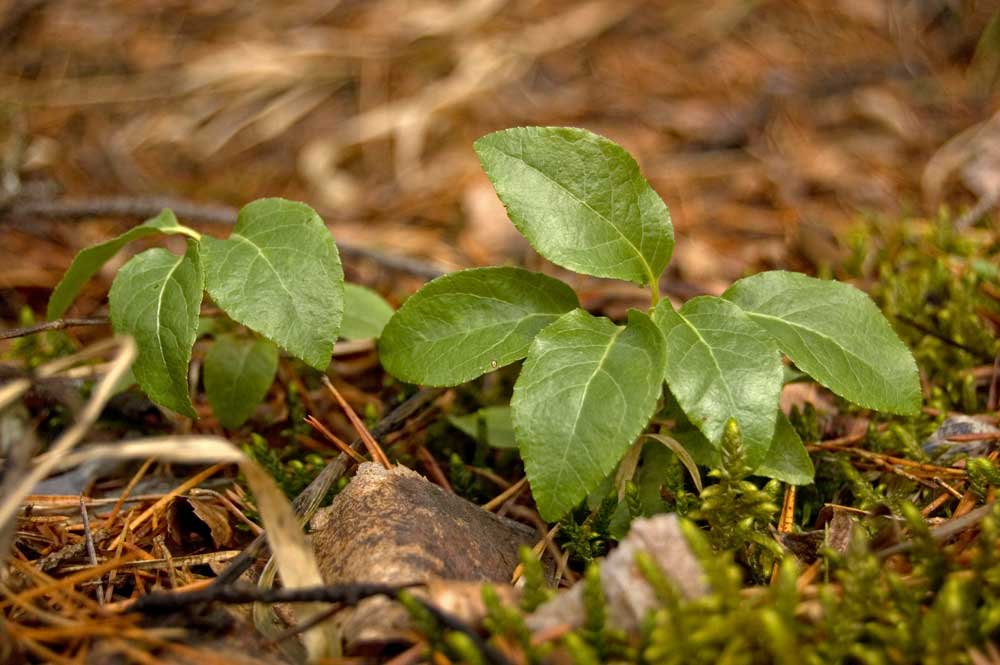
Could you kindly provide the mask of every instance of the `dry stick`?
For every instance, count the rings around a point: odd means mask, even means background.
[[[966,529],[979,523],[993,510],[995,502],[991,502],[945,523],[930,529],[930,534],[933,540],[940,541],[946,540]],[[915,545],[915,541],[909,540],[875,552],[879,558],[884,558],[894,554],[907,551]]]
[[[86,546],[89,561],[92,566],[96,566],[98,562],[92,534],[90,526],[89,514],[85,502],[85,497],[81,494],[79,500]],[[103,583],[99,577],[96,584],[95,592],[99,605],[104,605],[104,598]]]
[[[264,588],[246,585],[218,587],[212,586],[188,592],[154,592],[139,598],[126,610],[131,613],[156,614],[171,613],[183,610],[193,605],[215,602],[231,604],[261,603],[316,602],[335,603],[353,606],[366,598],[380,595],[395,599],[408,589],[423,583],[414,583],[395,585],[373,583],[369,584],[351,584],[285,589]],[[494,647],[486,642],[474,629],[461,619],[420,598],[414,597],[435,619],[446,628],[464,633],[474,642],[490,663],[498,665],[512,665],[511,661]]]
[[[61,330],[72,327],[106,325],[110,321],[105,317],[96,317],[92,318],[70,318],[60,319],[31,326],[0,331],[0,340],[10,339],[35,334],[46,331]]]
[[[218,204],[197,202],[177,197],[163,196],[111,196],[99,197],[66,198],[54,201],[46,200],[19,199],[11,203],[8,209],[0,212],[3,217],[20,220],[35,217],[54,219],[82,219],[96,217],[114,217],[144,219],[154,217],[165,208],[171,208],[180,219],[195,222],[222,224],[232,224],[236,221],[238,210],[232,207]],[[385,254],[376,250],[340,240],[337,244],[339,251],[345,255],[370,260],[386,268],[399,272],[431,279],[441,276],[447,271],[430,263],[402,256]]]
[[[935,338],[946,344],[970,354],[974,357],[983,360],[991,360],[991,357],[986,356],[980,351],[946,336],[932,329],[909,317],[897,314],[896,318],[901,322],[925,334]]]
[[[328,463],[328,464],[296,498],[293,503],[296,513],[302,518],[309,519],[332,484],[344,473],[348,465],[348,456],[342,453]],[[411,416],[438,398],[444,390],[440,388],[428,388],[420,391],[398,406],[372,428],[372,435],[381,437],[404,426]],[[266,550],[267,542],[264,535],[260,535],[236,557],[229,564],[212,582],[212,587],[222,587],[233,583],[246,570],[250,567],[256,558]],[[357,438],[351,443],[351,448],[358,451],[363,445],[361,439]]]
[[[342,605],[338,603],[334,603],[328,608],[315,614],[306,620],[288,627],[288,628],[267,639],[267,643],[271,645],[276,645],[309,629],[327,620],[344,609]]]
[[[964,470],[950,467],[943,467],[926,464],[907,459],[878,453],[854,447],[847,447],[840,445],[833,445],[834,441],[818,444],[807,444],[806,448],[810,452],[842,452],[860,457],[871,461],[882,466],[895,473],[903,473],[891,465],[896,465],[916,469],[931,476],[947,476],[965,478],[967,474]]]

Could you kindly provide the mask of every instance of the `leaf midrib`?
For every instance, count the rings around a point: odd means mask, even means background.
[[[717,372],[719,381],[723,386],[729,401],[730,407],[734,412],[738,411],[737,402],[729,384],[725,379],[725,373],[722,369],[714,352],[713,348],[701,334],[700,331],[680,312],[676,313],[681,320],[695,335],[698,340],[706,349]]]
[[[497,327],[518,326],[524,322],[539,318],[546,318],[557,319],[560,315],[545,313],[534,313],[529,315],[508,319],[498,320],[484,325],[464,328],[457,332],[451,333],[437,337],[426,336],[422,331],[411,330],[415,333],[420,335],[420,341],[429,344],[439,344],[445,342],[453,341],[454,339],[467,337],[472,334],[490,330]]]
[[[610,352],[618,338],[625,331],[625,327],[616,327],[616,329],[610,338],[601,357],[597,362],[593,371],[587,380],[580,401],[580,405],[575,414],[570,436],[567,441],[571,441],[576,438],[576,433],[584,405],[586,402],[589,391],[597,374],[603,369],[603,364],[609,356]],[[564,472],[567,468],[566,461],[571,446],[567,445],[564,449],[555,483],[556,487],[561,485]],[[574,470],[579,480],[583,480],[579,475],[579,471]]]
[[[593,213],[596,217],[614,230],[628,245],[635,253],[646,275],[648,283],[652,283],[655,278],[651,267],[638,247],[616,226],[610,220],[595,209],[587,202],[579,198],[576,194],[522,157],[514,155],[494,146],[487,145],[487,147],[520,162],[537,173],[564,192],[572,199]]]
[[[296,303],[297,300],[293,291],[289,289],[282,278],[281,274],[270,260],[261,247],[254,242],[249,238],[239,233],[235,232],[229,237],[248,245],[255,250],[260,258],[264,261],[287,296],[290,302]],[[296,307],[292,307],[290,310],[294,317],[301,322],[301,320],[298,315],[298,311]]]
[[[162,307],[162,303],[165,292],[174,274],[179,268],[186,258],[186,255],[178,257],[174,264],[166,274],[157,294],[157,302],[155,312],[155,337],[157,341],[157,349],[164,367],[168,366],[163,347],[161,332],[162,328],[160,322]],[[173,384],[173,378],[168,371],[168,376]]]
[[[809,327],[805,325],[782,318],[777,316],[765,314],[759,312],[747,311],[748,316],[776,322],[783,324],[795,329],[809,332],[821,338],[839,349],[844,353],[855,359],[870,372],[880,379],[883,379],[874,366],[848,348],[839,343],[833,338],[827,334]],[[835,377],[836,373],[830,372]]]

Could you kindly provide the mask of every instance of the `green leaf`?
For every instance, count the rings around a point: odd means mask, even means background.
[[[662,446],[675,454],[680,462],[688,472],[697,490],[701,492],[703,488],[701,477],[695,461],[692,457],[687,449],[678,441],[672,437],[659,433],[650,433],[643,436],[662,444]]]
[[[326,370],[341,324],[344,301],[343,273],[337,249],[328,229],[315,211],[303,204],[276,198],[255,200],[240,211],[234,230],[227,240],[219,240],[207,237],[203,240],[207,290],[215,303],[233,319],[266,337],[316,369]]]
[[[785,414],[778,410],[778,417],[773,440],[763,462],[755,469],[754,474],[776,479],[794,485],[812,484],[815,473],[811,459],[801,439]]]
[[[489,406],[469,414],[449,417],[448,422],[473,439],[480,440],[480,423],[485,428],[486,444],[496,448],[516,448],[511,412],[510,406]]]
[[[649,516],[664,512],[665,504],[661,493],[661,489],[668,478],[675,454],[668,447],[661,445],[648,445],[643,446],[642,459],[634,481],[638,489],[640,502],[644,515]]]
[[[813,465],[801,440],[784,413],[779,410],[777,414],[775,432],[763,461],[755,470],[753,474],[777,479],[792,484],[808,484],[813,482],[814,472]],[[720,449],[710,443],[700,431],[684,419],[683,414],[678,413],[678,423],[670,434],[681,443],[698,465],[713,468],[719,468],[721,463]]]
[[[128,334],[135,338],[138,352],[133,368],[136,379],[141,387],[153,401],[189,417],[197,417],[190,399],[188,384],[188,368],[199,322],[199,312],[205,286],[198,242],[188,240],[188,251],[183,257],[161,248],[150,249],[135,256],[118,272],[112,284],[109,296],[111,321],[116,332]]]
[[[216,337],[204,360],[204,379],[206,395],[221,425],[232,430],[244,423],[265,396],[274,379],[278,365],[278,351],[276,346],[267,340],[240,337],[230,334],[223,334]]]
[[[648,423],[660,394],[665,360],[665,344],[662,334],[647,315],[632,309],[625,327],[578,309],[566,314],[540,332],[533,342],[521,374],[516,383],[511,404],[515,433],[535,500],[543,518],[552,522],[569,511],[614,470],[616,464]]]
[[[47,316],[49,320],[55,320],[62,316],[72,303],[85,283],[113,256],[126,244],[137,239],[157,234],[185,234],[197,240],[201,234],[179,224],[173,212],[165,208],[159,215],[131,229],[111,240],[81,250],[77,255],[51,295],[48,303]]]
[[[653,317],[665,336],[668,350],[665,375],[668,386],[688,418],[716,446],[720,446],[726,422],[734,417],[741,430],[748,464],[753,467],[762,461],[772,439],[783,378],[782,361],[777,346],[767,338],[742,310],[727,301],[714,297],[704,296],[691,299],[677,312],[665,299],[656,306]]]
[[[511,267],[493,267],[459,271],[434,279],[406,301],[385,327],[379,345],[381,362],[388,373],[405,382],[435,386],[459,384],[525,357],[532,339],[543,328],[579,305],[576,295],[566,284],[545,275]]]
[[[540,254],[556,264],[583,274],[627,280],[640,284],[656,283],[670,258],[675,243],[668,208],[642,176],[635,161],[624,149],[607,139],[587,131],[573,128],[523,127],[493,133],[476,140],[475,148],[482,165],[514,224]]]
[[[383,329],[394,313],[393,307],[377,293],[362,286],[350,283],[344,283],[344,313],[339,335],[345,339],[352,340],[378,338],[381,334]]]
[[[869,297],[855,287],[840,282],[821,280],[796,273],[771,271],[745,278],[732,285],[723,296],[743,309],[752,320],[775,339],[779,347],[801,369],[835,393],[864,407],[904,415],[918,414],[921,404],[920,383],[916,364],[910,352]]]

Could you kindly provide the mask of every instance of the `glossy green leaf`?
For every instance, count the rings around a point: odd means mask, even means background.
[[[482,408],[473,413],[449,417],[449,423],[473,439],[479,440],[481,429],[485,436],[485,443],[496,448],[516,448],[517,446],[514,435],[510,406],[491,406]]]
[[[241,337],[230,334],[217,335],[205,357],[203,367],[206,395],[221,425],[230,429],[238,427],[244,423],[265,396],[274,379],[278,365],[278,351],[276,346],[267,340]]]
[[[150,249],[135,256],[118,272],[112,284],[109,296],[111,321],[116,332],[132,335],[136,341],[138,352],[133,368],[137,382],[153,401],[190,417],[196,417],[188,390],[188,368],[199,322],[199,313],[205,283],[196,241],[188,241],[188,252],[183,257],[161,248]]]
[[[691,299],[677,312],[665,299],[655,308],[653,318],[665,335],[668,350],[665,377],[672,393],[690,421],[697,426],[714,445],[719,446],[726,422],[734,417],[741,430],[748,464],[753,467],[763,460],[772,439],[783,377],[781,356],[775,344],[763,334],[742,310],[729,302],[715,297],[704,296]]]
[[[475,148],[482,165],[514,224],[540,254],[556,264],[583,274],[627,280],[640,284],[656,282],[669,261],[674,245],[673,231],[667,206],[643,177],[635,161],[624,149],[607,139],[582,129],[541,127],[523,127],[493,133],[476,140]]]
[[[459,271],[434,279],[406,301],[385,327],[379,345],[381,362],[388,372],[402,381],[427,385],[456,385],[524,358],[532,340],[540,330],[579,304],[575,293],[565,284],[548,276],[513,267],[493,267]]]
[[[920,383],[916,364],[911,354],[871,299],[855,287],[841,282],[822,280],[796,273],[771,271],[745,278],[732,285],[723,296],[743,309],[755,323],[774,338],[780,348],[800,369],[837,394],[864,407],[911,416],[919,411],[921,403]]]
[[[343,273],[337,249],[328,229],[315,211],[303,204],[276,198],[255,200],[241,210],[229,239],[221,240],[205,237],[203,241],[207,289],[214,302],[233,319],[271,340],[308,364],[322,371],[327,367],[340,329],[344,302]]]
[[[631,309],[627,326],[618,326],[605,318],[597,318],[580,309],[569,312],[540,332],[533,342],[521,374],[516,383],[511,404],[515,432],[533,494],[542,517],[549,521],[561,518],[613,471],[618,461],[648,423],[660,394],[666,352],[662,334],[647,315]]]
[[[74,258],[70,266],[50,296],[47,312],[48,320],[55,320],[62,316],[72,303],[85,283],[112,257],[128,243],[137,239],[157,234],[185,234],[195,239],[200,237],[199,233],[179,224],[172,210],[164,209],[159,215],[131,229],[111,240],[81,250]]]
[[[382,331],[394,313],[393,307],[378,294],[370,289],[351,283],[344,283],[344,308],[343,319],[340,330],[340,337],[350,340],[377,338],[381,335]]]
[[[815,473],[811,459],[801,439],[785,414],[779,410],[774,436],[763,463],[756,467],[754,474],[776,479],[794,485],[812,484]]]

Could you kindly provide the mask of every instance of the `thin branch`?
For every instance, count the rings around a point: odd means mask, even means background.
[[[200,222],[226,224],[234,223],[238,211],[232,207],[218,204],[197,202],[170,196],[109,196],[95,197],[66,198],[54,200],[24,198],[12,201],[5,215],[15,219],[38,217],[53,219],[83,219],[97,217],[149,218],[157,216],[164,208],[171,208],[179,218]]]
[[[181,220],[217,224],[234,224],[239,211],[233,207],[219,204],[198,202],[171,196],[109,196],[105,197],[87,197],[53,200],[18,198],[12,201],[2,213],[4,217],[18,220],[30,218],[65,219],[83,219],[95,217],[115,217],[141,219],[155,217],[163,208],[170,208]],[[385,254],[374,249],[343,241],[337,241],[338,248],[344,255],[370,260],[388,269],[429,279],[437,278],[448,271],[426,261],[395,255]]]
[[[217,587],[211,586],[189,591],[173,592],[154,592],[138,598],[128,607],[127,612],[150,615],[171,613],[183,610],[191,606],[214,602],[237,604],[256,602],[267,603],[310,602],[340,603],[353,606],[365,598],[382,595],[395,599],[401,591],[420,583],[411,583],[399,585],[375,584],[349,584],[296,588],[266,588],[241,584]]]
[[[986,356],[980,351],[961,343],[931,329],[917,321],[909,317],[897,314],[896,317],[899,321],[929,336],[936,338],[944,343],[973,355],[974,357],[986,360],[993,360],[993,356]]]
[[[156,592],[140,597],[127,608],[130,613],[161,614],[181,611],[193,605],[215,602],[238,604],[257,602],[267,603],[314,602],[336,603],[352,606],[369,597],[382,595],[397,600],[402,592],[423,583],[416,582],[402,585],[377,584],[349,584],[291,589],[270,589],[242,584],[218,587],[212,586],[185,592]],[[475,629],[462,619],[421,598],[414,597],[441,625],[450,630],[460,632],[468,636],[489,662],[495,665],[513,665],[511,660],[481,637]]]
[[[98,565],[96,554],[85,497],[81,494],[79,498],[79,504],[81,513],[83,530],[84,531],[86,548],[90,564],[94,567]],[[95,592],[99,605],[104,605],[104,599],[103,582],[98,577]]]
[[[995,502],[991,502],[973,510],[966,514],[930,528],[930,535],[933,540],[940,542],[948,539],[967,529],[976,525],[988,516],[993,509]],[[891,555],[908,551],[917,544],[915,540],[908,540],[875,552],[879,558],[885,558]]]
[[[87,326],[95,326],[106,325],[109,321],[107,317],[96,317],[94,318],[66,318],[21,328],[17,328],[0,331],[0,340],[10,339],[35,334],[42,332],[56,330],[61,330],[72,327]]]

